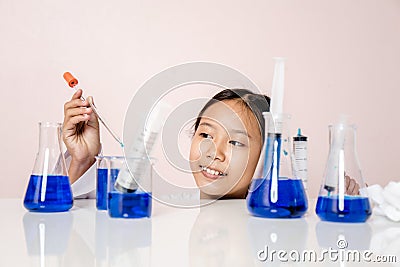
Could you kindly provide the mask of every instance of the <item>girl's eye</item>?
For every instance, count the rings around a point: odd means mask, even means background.
[[[242,147],[245,146],[243,143],[236,141],[230,141],[228,142],[234,146]]]
[[[206,133],[200,133],[199,135],[204,138],[211,139],[212,139],[212,136]]]

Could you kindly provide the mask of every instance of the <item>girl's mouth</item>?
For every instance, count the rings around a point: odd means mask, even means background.
[[[221,177],[227,176],[227,173],[224,173],[220,171],[204,166],[200,165],[200,168],[203,175],[208,178],[213,180],[217,179]]]

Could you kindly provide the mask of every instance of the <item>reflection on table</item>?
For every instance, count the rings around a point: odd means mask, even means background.
[[[252,253],[255,265],[279,266],[281,264],[276,255],[272,254],[272,251],[278,251],[282,250],[288,252],[294,250],[302,252],[306,247],[308,236],[308,224],[305,218],[289,219],[269,219],[254,217],[248,217],[247,229],[251,243]]]
[[[73,218],[71,213],[67,212],[61,213],[39,213],[27,212],[23,217],[23,221],[26,245],[31,264],[34,266],[60,266],[64,255],[67,249],[71,231]]]
[[[252,261],[250,251],[247,246],[249,242],[247,233],[242,230],[246,229],[247,216],[243,213],[241,208],[239,209],[235,202],[217,202],[210,205],[202,207],[199,213],[190,233],[189,252],[191,266],[208,266],[212,267],[223,266],[249,266]]]
[[[318,252],[329,247],[337,248],[337,239],[346,239],[349,249],[358,250],[370,250],[376,255],[397,255],[398,262],[386,266],[400,266],[400,224],[391,222],[384,217],[374,216],[366,223],[356,224],[348,224],[321,222],[311,208],[303,219],[266,219],[249,216],[244,200],[221,200],[207,206],[195,209],[183,209],[164,206],[157,202],[153,202],[154,212],[150,219],[112,219],[103,211],[97,211],[93,200],[76,200],[73,208],[70,212],[45,214],[27,212],[22,205],[22,200],[0,200],[0,209],[5,212],[0,230],[0,234],[6,242],[0,242],[0,266],[86,266],[263,266],[310,266],[309,262],[300,263],[260,260],[260,251],[271,250],[299,251],[312,250]],[[357,264],[346,262],[332,262],[328,260],[322,265],[339,266],[352,266]],[[357,266],[365,266],[361,263]]]
[[[96,214],[95,237],[95,246],[96,266],[150,266],[151,254],[152,224],[150,218],[145,218],[132,220],[122,219],[111,219],[105,211],[97,211]]]
[[[316,233],[320,247],[327,248],[332,247],[330,248],[338,249],[338,245],[343,246],[348,249],[357,250],[365,250],[369,249],[370,245],[371,237],[372,233],[371,228],[368,223],[338,223],[321,221],[316,224]],[[341,240],[345,244],[340,244]]]

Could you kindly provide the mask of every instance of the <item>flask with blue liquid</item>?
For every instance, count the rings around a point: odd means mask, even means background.
[[[296,165],[294,163],[290,134],[288,124],[290,116],[286,114],[278,114],[274,115],[269,112],[264,112],[265,126],[265,135],[263,147],[257,167],[247,197],[247,206],[250,213],[255,216],[270,218],[297,218],[303,216],[307,210],[308,206],[307,198],[301,178],[295,176]]]
[[[36,157],[34,166],[27,189],[24,200],[24,207],[30,211],[39,212],[56,212],[67,211],[73,206],[73,199],[64,156],[61,147],[61,123],[41,122],[39,125],[39,149]]]
[[[363,179],[359,162],[356,151],[356,129],[355,125],[347,124],[344,118],[339,123],[329,126],[330,146],[328,158],[320,191],[316,207],[316,214],[324,221],[357,223],[355,222],[365,222],[370,216],[372,211],[366,189],[366,185]]]
[[[152,205],[152,176],[153,170],[152,159],[144,158],[137,158],[113,156],[109,158],[108,183],[107,207],[109,216],[115,218],[136,218],[151,217]],[[125,177],[127,176],[136,184],[136,188],[127,190],[122,192],[115,186],[118,177]],[[133,178],[130,170],[129,170],[128,166],[138,166],[135,170],[135,174],[141,173]]]

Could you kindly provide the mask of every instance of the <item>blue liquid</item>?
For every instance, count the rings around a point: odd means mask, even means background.
[[[368,198],[364,197],[356,196],[344,196],[344,207],[343,211],[339,211],[339,200],[337,196],[319,196],[316,207],[316,212],[320,219],[324,221],[341,222],[365,222],[370,216],[372,212]]]
[[[109,193],[108,210],[110,217],[121,218],[135,218],[150,217],[151,215],[152,204],[151,199],[151,194],[147,193],[122,193],[115,191]]]
[[[39,212],[56,212],[67,211],[73,206],[73,201],[71,189],[68,176],[47,175],[47,185],[43,184],[43,175],[31,175],[25,197],[24,202],[24,207],[30,211]],[[44,194],[44,197],[41,195]]]
[[[107,210],[107,205],[108,177],[108,169],[106,168],[99,168],[101,169],[97,169],[97,178],[96,199],[96,206],[98,210]],[[119,170],[120,169],[111,169],[110,172],[110,177],[112,185],[109,185],[113,187],[114,184],[118,176]]]
[[[307,210],[308,205],[302,181],[299,179],[287,179],[282,177],[278,179],[278,198],[275,204],[272,202],[270,196],[270,189],[271,179],[253,179],[252,183],[250,187],[250,192],[247,198],[247,206],[249,211],[253,216],[271,218],[297,218],[303,216]]]
[[[97,176],[96,201],[96,205],[97,209],[102,210],[107,210],[107,185],[108,173],[108,169],[97,169]]]

